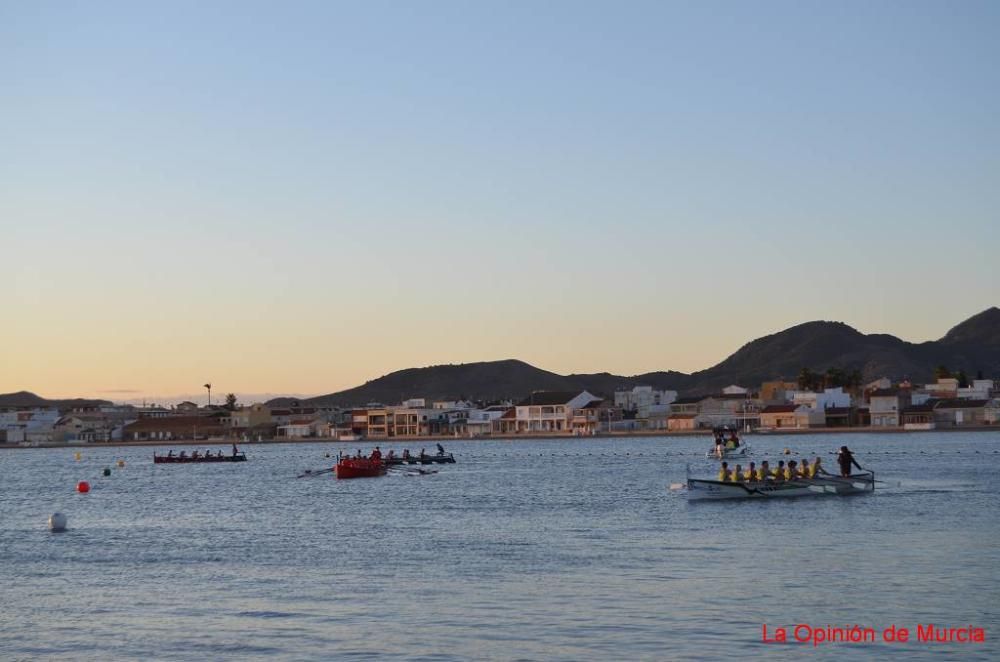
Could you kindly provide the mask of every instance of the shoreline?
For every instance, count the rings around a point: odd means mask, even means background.
[[[704,436],[711,437],[711,429],[678,431],[652,430],[607,432],[591,435],[577,435],[562,433],[538,433],[532,434],[471,436],[435,435],[404,437],[369,437],[353,440],[342,440],[330,437],[279,438],[248,441],[236,441],[238,446],[293,444],[339,444],[402,443],[409,442],[417,445],[422,442],[459,441],[514,441],[535,439],[556,440],[581,440],[602,438],[663,437],[675,437],[680,438]],[[1000,426],[995,425],[942,428],[927,430],[907,430],[900,427],[883,428],[853,427],[793,428],[743,434],[743,438],[792,436],[808,434],[859,434],[864,433],[887,434],[923,434],[937,432],[1000,432]],[[235,440],[223,438],[196,440],[171,440],[92,442],[53,442],[34,445],[23,445],[19,443],[0,443],[0,450],[83,448],[190,446],[231,446]]]

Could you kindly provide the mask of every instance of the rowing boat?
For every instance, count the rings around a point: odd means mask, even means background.
[[[337,479],[346,479],[382,476],[386,474],[387,468],[384,462],[367,458],[345,458],[339,460],[335,468],[335,474]]]
[[[721,455],[714,448],[706,453],[706,457],[712,458],[723,459],[741,457],[747,456],[749,453],[749,446],[745,443],[735,448],[723,448]]]
[[[406,457],[399,456],[385,457],[381,459],[386,465],[414,464],[448,464],[456,462],[452,453],[445,454],[425,455],[421,456],[417,455],[413,455]]]
[[[873,472],[865,472],[847,477],[826,476],[786,481],[741,482],[728,482],[706,479],[687,479],[689,499],[777,498],[816,496],[847,496],[874,492],[875,481]]]
[[[247,460],[245,453],[240,453],[232,455],[205,455],[191,456],[157,455],[154,453],[153,464],[176,463],[208,463],[231,462],[242,462]]]

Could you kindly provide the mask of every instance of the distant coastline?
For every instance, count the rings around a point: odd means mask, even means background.
[[[712,430],[702,429],[681,431],[649,430],[625,431],[592,435],[576,435],[561,433],[536,433],[521,435],[472,436],[437,435],[413,437],[369,437],[352,440],[316,437],[302,438],[280,438],[249,441],[236,441],[238,446],[259,446],[297,444],[332,444],[348,446],[369,445],[373,443],[410,443],[413,447],[425,442],[458,441],[501,441],[548,440],[578,440],[618,438],[639,438],[660,437],[669,438],[712,437]],[[964,433],[991,432],[1000,433],[1000,425],[941,428],[926,430],[909,430],[898,427],[837,427],[793,428],[763,433],[749,433],[748,438],[765,437],[800,436],[810,434],[922,434],[938,432],[960,432]],[[0,450],[75,449],[89,449],[123,447],[151,447],[182,446],[205,447],[231,446],[235,440],[222,438],[196,440],[179,440],[97,442],[91,443],[46,443],[33,446],[0,442]]]

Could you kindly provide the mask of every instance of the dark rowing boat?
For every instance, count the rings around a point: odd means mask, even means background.
[[[154,452],[153,464],[172,463],[208,463],[231,462],[243,462],[247,459],[244,452],[228,455],[202,455],[194,456],[188,455],[182,456],[176,455],[156,455]]]
[[[386,465],[399,465],[406,464],[410,465],[417,464],[448,464],[457,462],[452,453],[447,454],[425,455],[424,456],[414,455],[407,457],[396,456],[390,457],[383,457],[382,460]]]

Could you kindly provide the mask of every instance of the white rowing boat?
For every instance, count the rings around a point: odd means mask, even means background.
[[[749,444],[744,443],[735,448],[723,448],[721,454],[714,448],[706,453],[706,457],[720,459],[734,458],[747,456],[749,453]]]
[[[869,493],[874,491],[875,481],[873,472],[866,472],[845,477],[827,476],[787,481],[741,482],[728,482],[706,479],[687,479],[688,497],[694,499],[772,498],[780,498],[814,496],[845,496]]]

